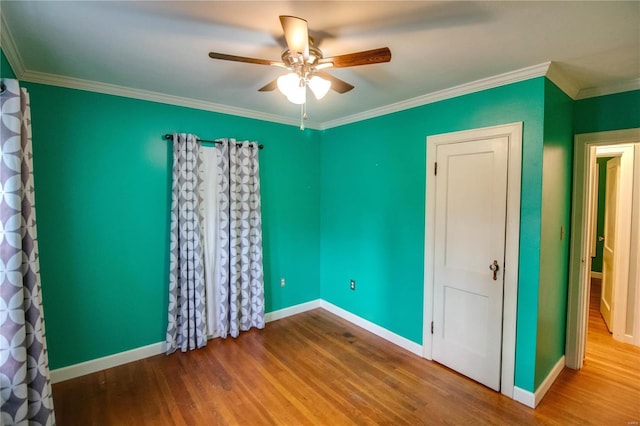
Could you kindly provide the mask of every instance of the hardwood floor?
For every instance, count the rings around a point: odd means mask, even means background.
[[[569,424],[620,425],[636,424],[640,417],[640,349],[604,341],[606,336],[600,336],[596,324],[590,324],[590,338],[585,368],[578,372],[565,369],[537,409],[533,410],[437,364],[414,355],[321,309],[318,309],[267,324],[266,329],[246,332],[237,339],[211,340],[206,348],[184,354],[160,355],[100,372],[55,384],[53,390],[58,425],[348,425],[490,424],[521,425],[538,424],[565,425]]]
[[[551,406],[574,406],[576,424],[583,424],[587,423],[604,425],[627,424],[637,425],[640,418],[640,348],[615,341],[609,333],[599,311],[600,279],[592,280],[586,353],[583,370],[577,371],[565,368],[539,406],[537,410],[547,410]]]

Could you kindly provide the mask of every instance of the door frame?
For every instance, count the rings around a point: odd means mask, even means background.
[[[515,370],[516,324],[519,254],[522,145],[522,122],[508,124],[436,135],[426,137],[426,167],[425,224],[424,294],[423,325],[423,357],[432,361],[433,337],[429,325],[433,320],[434,268],[435,236],[435,197],[436,181],[434,173],[437,147],[444,144],[461,143],[475,140],[502,137],[508,137],[507,204],[505,246],[503,319],[502,332],[501,393],[513,399]]]
[[[590,257],[590,225],[592,210],[589,208],[593,194],[590,190],[593,184],[590,178],[594,175],[592,162],[595,158],[597,146],[612,146],[615,152],[615,145],[636,144],[640,142],[640,128],[582,134],[576,134],[574,141],[574,165],[571,230],[569,283],[567,307],[567,321],[565,357],[567,367],[574,369],[582,369],[586,345],[590,288],[588,284],[591,266]],[[637,312],[640,302],[640,271],[636,265],[640,259],[640,230],[637,224],[640,211],[640,197],[634,193],[631,208],[635,217],[631,219],[636,229],[631,229],[632,244],[626,261],[627,271],[626,279],[635,284],[636,292],[635,306]],[[634,336],[635,344],[640,344],[640,319],[637,315],[634,322]],[[640,149],[635,149],[634,170],[639,170]],[[640,182],[640,173],[633,172],[633,185],[638,187]],[[619,321],[614,315],[614,324]],[[637,262],[630,262],[633,257]]]

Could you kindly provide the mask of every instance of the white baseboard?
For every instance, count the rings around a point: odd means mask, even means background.
[[[600,272],[590,271],[590,274],[591,278],[602,279],[603,275],[602,272]]]
[[[163,341],[149,345],[95,359],[50,371],[52,383],[56,383],[71,379],[124,364],[160,354],[165,353],[165,342]],[[265,314],[265,322],[273,321],[320,307],[320,300],[316,300]]]
[[[315,300],[265,314],[265,322],[271,322],[317,308],[322,308],[372,333],[417,355],[422,357],[422,346],[373,323],[321,299]],[[150,345],[111,355],[50,371],[52,383],[56,383],[142,359],[164,353],[165,349],[165,342],[159,342]]]
[[[274,321],[318,308],[321,306],[321,299],[317,299],[312,301],[296,305],[286,308],[271,312],[265,314],[265,322],[270,322]]]
[[[551,387],[554,382],[563,370],[566,363],[564,354],[557,362],[552,369],[545,379],[538,388],[535,393],[535,406],[537,406],[546,394]]]
[[[324,300],[320,300],[320,307],[376,335],[421,357],[423,349],[421,345],[396,334],[367,320],[353,314],[343,309]]]
[[[315,300],[265,314],[265,322],[271,322],[317,308],[322,308],[416,355],[423,358],[423,346],[407,339],[322,299]],[[52,383],[56,383],[142,359],[164,353],[165,349],[165,342],[160,342],[149,345],[62,368],[50,371]],[[514,386],[513,399],[532,408],[537,406],[565,366],[565,356],[563,355],[556,364],[547,377],[534,393],[522,389]]]
[[[50,371],[52,383],[56,383],[124,364],[160,354],[165,353],[165,342],[160,342],[111,355],[95,359],[65,367]]]
[[[529,391],[524,390],[514,385],[513,399],[531,408],[535,408],[535,394]]]
[[[540,402],[546,394],[552,385],[564,368],[565,364],[565,356],[563,355],[558,361],[545,379],[534,393],[522,389],[514,386],[514,392],[513,399],[534,409]]]

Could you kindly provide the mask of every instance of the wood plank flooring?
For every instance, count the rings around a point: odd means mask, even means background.
[[[100,372],[55,384],[53,390],[58,425],[367,425],[473,424],[540,425],[592,424],[597,425],[629,425],[640,420],[640,349],[611,342],[601,335],[595,320],[590,326],[589,347],[584,369],[578,372],[565,369],[537,409],[533,410],[433,362],[418,357],[321,309],[317,309],[267,324],[265,329],[246,332],[237,339],[213,340],[203,349],[184,354],[160,355]]]
[[[577,371],[565,368],[542,401],[537,410],[552,410],[559,406],[573,407],[575,418],[571,424],[621,425],[637,425],[640,420],[640,348],[615,341],[609,333],[599,311],[600,279],[592,280],[586,353],[583,370]]]

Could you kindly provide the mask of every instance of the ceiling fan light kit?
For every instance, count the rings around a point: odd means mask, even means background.
[[[277,86],[281,93],[285,95],[289,101],[295,104],[302,104],[306,102],[306,88],[308,87],[314,95],[316,99],[320,100],[327,94],[331,87],[331,82],[316,75],[311,76],[310,78],[292,72],[281,76],[277,78]]]
[[[304,121],[307,117],[306,112],[306,92],[307,86],[318,100],[322,99],[331,89],[339,93],[346,93],[355,87],[322,71],[331,68],[341,68],[362,65],[389,62],[391,58],[391,52],[387,47],[337,56],[329,58],[324,58],[321,50],[315,46],[313,38],[308,36],[307,20],[292,16],[279,16],[288,48],[281,54],[282,62],[238,56],[213,52],[208,53],[212,59],[216,59],[281,67],[288,70],[287,74],[281,76],[259,89],[259,91],[272,91],[277,87],[281,93],[285,95],[290,102],[301,106],[301,120],[300,129],[304,130]]]

